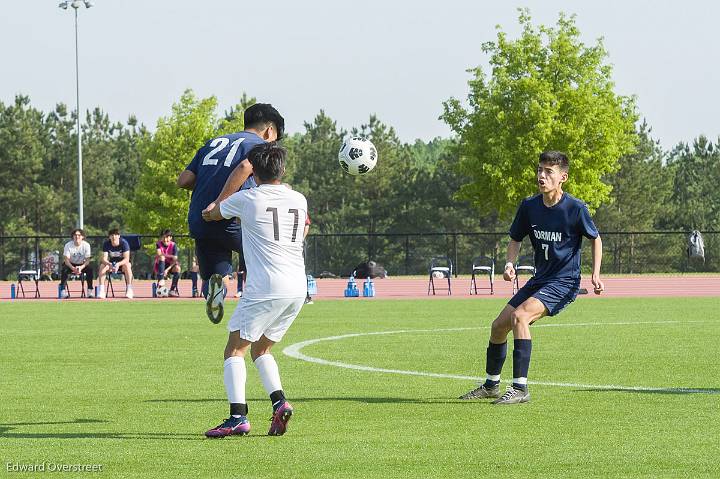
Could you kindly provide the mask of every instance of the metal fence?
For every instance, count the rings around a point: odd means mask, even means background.
[[[306,264],[308,272],[316,276],[328,275],[348,276],[359,263],[371,259],[385,267],[390,275],[413,275],[426,274],[432,256],[449,256],[453,261],[456,274],[469,274],[473,259],[478,256],[494,257],[501,268],[504,261],[508,238],[507,233],[479,233],[457,232],[450,233],[376,234],[317,234],[308,236],[305,245]],[[603,273],[655,273],[720,272],[720,231],[703,231],[705,244],[705,261],[688,259],[687,250],[689,232],[603,232]],[[41,274],[47,279],[56,278],[64,244],[70,239],[66,236],[0,236],[0,278],[13,280],[21,268],[34,264],[39,257]],[[136,278],[147,278],[151,275],[156,237],[146,234],[142,239],[143,248],[133,253],[133,268]],[[176,235],[175,239],[180,248],[180,256],[185,270],[192,263],[193,241],[185,235]],[[85,239],[90,243],[95,258],[99,258],[105,236],[90,236]],[[583,271],[589,272],[591,254],[588,241],[583,241]],[[521,254],[529,253],[529,242],[526,238]]]

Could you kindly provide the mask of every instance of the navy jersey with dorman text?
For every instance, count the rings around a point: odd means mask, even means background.
[[[194,173],[196,178],[188,213],[188,222],[190,234],[193,238],[222,238],[228,235],[240,234],[240,225],[234,220],[225,220],[213,222],[207,222],[202,219],[201,211],[217,198],[230,174],[255,146],[265,142],[255,133],[244,131],[214,138],[208,141],[197,153],[186,169]],[[250,176],[240,189],[245,189],[255,186],[254,178]]]
[[[536,273],[534,277],[535,282],[559,281],[580,282],[580,251],[583,236],[592,239],[597,238],[599,233],[591,218],[585,203],[567,193],[563,193],[561,200],[552,207],[544,206],[542,194],[524,199],[519,207],[510,229],[510,237],[519,243],[528,235],[534,250]]]

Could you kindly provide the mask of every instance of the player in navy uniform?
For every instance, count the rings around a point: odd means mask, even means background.
[[[540,193],[522,201],[510,229],[510,240],[503,277],[507,281],[513,281],[515,277],[514,263],[517,258],[523,238],[528,235],[534,250],[536,273],[511,299],[492,324],[486,364],[487,380],[477,388],[460,397],[464,399],[497,398],[492,404],[514,404],[528,402],[530,398],[527,386],[527,381],[531,352],[531,336],[529,326],[542,317],[556,315],[577,297],[580,285],[580,256],[582,237],[588,238],[592,244],[592,282],[595,294],[600,294],[605,289],[600,277],[602,242],[585,204],[562,190],[562,185],[568,179],[569,159],[562,153],[548,150],[540,155],[537,171],[537,181]],[[507,351],[507,335],[512,330],[514,338],[513,363],[513,383],[501,397],[499,390],[500,376]]]
[[[207,223],[203,218],[203,210],[211,210],[215,204],[239,190],[256,186],[252,173],[252,167],[247,160],[247,155],[252,148],[265,142],[272,142],[282,138],[284,129],[284,119],[272,105],[258,103],[249,107],[244,114],[245,131],[213,138],[200,148],[191,162],[180,175],[177,181],[178,186],[193,191],[188,214],[189,233],[195,240],[195,249],[207,304],[206,311],[209,318],[213,323],[219,323],[223,317],[224,301],[227,280],[232,271],[232,251],[242,252],[242,241],[240,224],[233,219]]]

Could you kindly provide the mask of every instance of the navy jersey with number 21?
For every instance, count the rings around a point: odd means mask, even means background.
[[[189,232],[193,238],[223,238],[229,235],[240,234],[240,225],[234,219],[214,222],[204,222],[201,213],[209,204],[215,200],[222,190],[230,174],[240,162],[247,158],[248,153],[257,145],[264,143],[264,140],[254,133],[244,131],[214,138],[208,141],[197,153],[186,169],[193,172],[196,176],[196,180],[191,199],[188,215]],[[245,183],[241,189],[255,185],[252,175]]]
[[[592,239],[597,238],[599,234],[591,218],[585,203],[567,193],[563,193],[561,200],[552,207],[544,206],[542,194],[524,199],[519,207],[510,229],[510,237],[520,243],[525,236],[529,236],[533,247],[536,271],[534,282],[562,281],[575,282],[580,281],[580,251],[583,236]]]

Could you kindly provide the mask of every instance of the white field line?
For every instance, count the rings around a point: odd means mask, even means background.
[[[385,373],[440,378],[479,381],[485,380],[480,377],[407,370],[388,369],[326,360],[306,355],[300,351],[307,346],[326,341],[334,341],[356,337],[414,333],[426,333],[449,332],[489,329],[488,327],[464,327],[457,328],[422,329],[356,333],[312,339],[292,344],[283,349],[283,353],[292,358],[312,363],[368,372]],[[614,385],[599,385],[576,383],[529,381],[530,384],[546,386],[585,389],[591,389],[648,392],[720,394],[720,389],[666,388]],[[636,325],[651,324],[655,325],[701,323],[705,321],[663,321],[651,322],[642,322],[585,323],[567,323],[534,325],[533,328],[554,327],[575,327]]]

